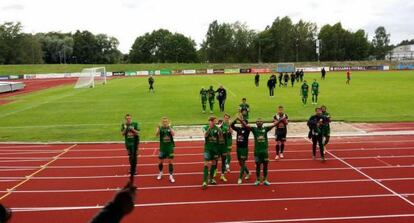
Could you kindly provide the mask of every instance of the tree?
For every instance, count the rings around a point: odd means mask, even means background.
[[[387,33],[385,28],[382,25],[375,30],[375,35],[372,42],[373,46],[373,54],[376,58],[376,59],[380,60],[384,59],[386,54],[387,54],[390,49],[389,45],[390,41],[390,34]]]

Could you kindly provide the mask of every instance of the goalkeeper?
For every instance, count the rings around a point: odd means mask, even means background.
[[[139,125],[137,122],[133,122],[130,114],[125,115],[125,121],[122,125],[121,128],[121,132],[124,137],[125,137],[125,146],[127,150],[129,158],[130,168],[130,172],[128,172],[132,175],[136,175],[137,155],[138,151],[139,137],[139,132],[140,130]]]

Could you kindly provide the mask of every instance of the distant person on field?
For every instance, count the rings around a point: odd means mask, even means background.
[[[157,129],[156,136],[159,137],[160,144],[159,149],[159,164],[158,162],[159,173],[157,177],[157,180],[161,180],[163,175],[163,164],[165,159],[167,159],[168,163],[169,181],[172,183],[176,182],[173,176],[174,169],[173,171],[174,146],[175,148],[174,137],[175,133],[172,127],[171,126],[169,119],[165,117],[163,117],[160,124]]]
[[[89,223],[117,223],[121,222],[122,218],[133,211],[134,207],[136,191],[137,188],[129,181],[125,187],[122,190],[118,191],[113,199],[104,207],[100,211]]]
[[[132,117],[130,114],[126,114],[125,117],[125,121],[121,126],[121,132],[125,139],[125,146],[127,150],[129,158],[130,168],[130,172],[128,172],[132,175],[136,175],[137,158],[138,152],[139,138],[139,134],[140,128],[138,123],[133,121],[132,122]]]
[[[275,76],[271,76],[267,82],[267,86],[269,90],[269,95],[270,97],[274,97],[274,91],[276,84],[277,81]]]
[[[243,116],[240,115],[232,122],[231,127],[237,134],[236,138],[237,146],[237,157],[239,162],[240,168],[239,176],[238,180],[238,184],[241,184],[242,182],[243,175],[246,174],[245,178],[243,179],[248,180],[250,179],[250,173],[246,165],[246,162],[248,158],[248,149],[249,139],[250,129],[249,129],[242,125],[241,127],[237,127],[236,124],[237,121],[243,119]],[[243,121],[247,124],[247,119]]]
[[[155,81],[152,75],[148,78],[149,88],[149,92],[151,92],[155,93],[153,85]]]
[[[216,90],[217,96],[217,100],[218,98],[219,104],[220,112],[224,112],[226,97],[227,99],[227,93],[224,87],[222,86],[221,86]]]
[[[325,68],[323,67],[321,71],[321,79],[324,80],[325,80],[326,72]]]
[[[304,71],[302,68],[300,71],[300,82],[303,82],[304,78]]]
[[[349,68],[346,74],[347,79],[346,84],[348,84],[349,86],[351,79],[351,73]]]
[[[206,105],[208,96],[208,90],[203,87],[202,87],[199,94],[200,94],[201,101],[202,107],[202,113],[205,113],[206,109]]]
[[[255,86],[258,87],[259,87],[260,76],[259,73],[256,73],[255,78]]]
[[[283,77],[284,81],[284,85],[282,86],[287,87],[288,86],[289,78],[289,74],[287,73],[285,73]]]
[[[243,97],[242,102],[239,106],[239,113],[241,113],[243,117],[244,120],[249,120],[249,116],[250,108],[249,103],[248,105],[247,100],[248,99],[244,98]]]
[[[322,115],[322,111],[321,108],[316,108],[315,111],[316,114],[310,117],[307,123],[308,126],[310,131],[307,138],[312,139],[312,157],[315,161],[316,157],[316,149],[317,145],[319,146],[321,161],[324,162],[325,160],[324,154],[323,133],[324,129],[323,128],[323,123],[326,122],[326,118]]]
[[[290,74],[291,86],[294,87],[294,83],[295,83],[296,76],[294,72],[293,72]]]
[[[207,90],[208,95],[208,99],[210,110],[211,115],[213,112],[215,100],[215,89],[214,91],[213,86],[209,86],[211,87]]]
[[[306,79],[302,85],[301,84],[300,94],[303,105],[305,106],[307,102],[309,87],[306,81]]]
[[[6,207],[1,204],[0,205],[0,223],[5,223],[9,222],[10,218],[11,220],[12,213],[11,209],[10,209]]]
[[[281,71],[278,76],[279,83],[279,87],[282,87],[283,83],[282,81],[283,77],[283,73]]]
[[[296,82],[299,82],[300,78],[300,72],[298,68],[295,73],[296,78]]]
[[[314,81],[311,86],[312,96],[312,104],[315,104],[316,105],[318,101],[319,88],[319,84],[315,78]]]

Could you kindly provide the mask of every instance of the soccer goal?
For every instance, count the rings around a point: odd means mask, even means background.
[[[277,66],[276,70],[280,73],[281,72],[285,73],[286,72],[295,72],[295,67],[294,63],[278,63]]]
[[[106,84],[107,80],[106,79],[106,71],[105,67],[98,67],[94,68],[86,68],[82,70],[76,83],[74,88],[92,88],[99,84]]]

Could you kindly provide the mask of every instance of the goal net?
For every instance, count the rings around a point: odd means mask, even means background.
[[[294,72],[295,70],[295,65],[292,63],[278,63],[277,66],[276,70],[280,73],[281,72]]]
[[[98,67],[94,68],[86,68],[82,70],[76,83],[74,88],[92,88],[99,84],[106,84],[106,72],[105,67]]]

